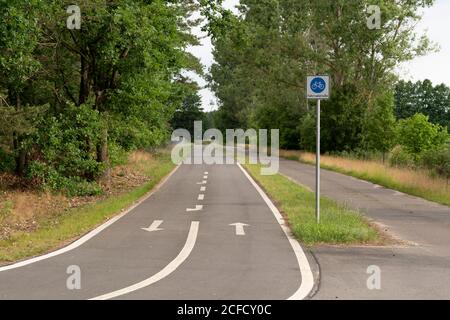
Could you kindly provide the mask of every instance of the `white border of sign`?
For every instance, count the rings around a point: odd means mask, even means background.
[[[308,76],[307,79],[307,99],[329,99],[330,95],[330,77],[326,75],[317,75],[313,76]],[[317,78],[318,78],[322,79],[325,83],[325,87],[323,91],[319,93],[314,92],[311,87],[311,85],[312,81]]]

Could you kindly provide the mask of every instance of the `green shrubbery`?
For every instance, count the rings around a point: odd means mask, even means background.
[[[386,132],[386,135],[392,135],[392,142],[386,141],[386,143],[393,143],[397,144],[390,151],[387,148],[388,144],[384,150],[389,151],[388,155],[389,164],[394,167],[401,167],[415,169],[423,168],[431,171],[434,175],[442,177],[446,179],[450,179],[450,135],[445,127],[430,122],[428,116],[421,114],[416,114],[409,118],[401,120],[394,126],[396,132]],[[351,159],[380,161],[384,159],[383,150],[378,150],[370,148],[356,148],[350,151],[332,152],[328,152],[327,154]],[[383,140],[381,131],[378,135],[380,140]],[[380,126],[380,130],[384,127]]]
[[[62,112],[55,116],[43,116],[36,121],[36,131],[28,137],[27,142],[30,146],[30,163],[27,169],[27,177],[32,180],[45,190],[62,191],[70,196],[95,195],[100,193],[101,189],[95,181],[102,174],[105,164],[97,161],[96,147],[101,139],[100,135],[104,125],[99,113],[86,103],[80,107],[70,104]]]
[[[423,152],[435,149],[438,149],[449,141],[449,135],[447,129],[439,125],[429,122],[429,117],[419,113],[410,118],[398,121],[398,143],[403,146],[408,153],[418,160]]]
[[[410,118],[399,121],[398,126],[397,140],[399,145],[391,151],[390,162],[392,166],[426,168],[438,175],[448,179],[450,172],[450,136],[446,128],[430,122],[428,117],[422,114],[416,114]]]
[[[399,167],[414,168],[416,163],[413,156],[408,152],[407,152],[403,146],[399,145],[392,150],[390,154],[389,161],[390,165],[395,167]]]
[[[437,150],[431,150],[424,153],[421,158],[422,164],[425,167],[431,170],[448,181],[450,178],[450,148],[449,146],[443,147]]]
[[[35,161],[28,167],[28,177],[38,184],[41,189],[45,191],[60,191],[69,196],[90,196],[102,194],[102,188],[95,181],[89,181],[78,176],[71,176],[73,177],[64,176],[53,167],[39,161]]]
[[[0,147],[0,172],[11,172],[14,170],[15,166],[14,157],[10,154],[6,152]]]
[[[198,90],[194,83],[181,74],[187,70],[202,72],[198,60],[184,49],[197,43],[197,38],[190,33],[190,28],[200,22],[185,23],[187,18],[199,7],[190,0],[170,1],[150,1],[116,0],[113,5],[104,1],[83,1],[80,5],[83,15],[82,30],[69,30],[66,25],[66,13],[67,1],[32,1],[10,0],[0,2],[0,111],[0,173],[8,171],[16,175],[25,184],[71,195],[93,195],[101,192],[100,184],[109,183],[110,166],[124,163],[128,152],[134,149],[156,147],[169,137],[171,119],[175,110],[187,96]]]

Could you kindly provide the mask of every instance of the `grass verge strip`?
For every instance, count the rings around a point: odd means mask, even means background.
[[[245,165],[245,168],[275,202],[286,217],[293,233],[299,241],[307,245],[329,244],[338,245],[342,244],[363,245],[382,245],[386,243],[387,239],[381,235],[379,231],[369,223],[363,215],[358,212],[337,204],[336,202],[325,197],[321,197],[321,223],[317,225],[315,217],[315,194],[312,192],[281,175],[266,176],[260,175],[260,165]]]

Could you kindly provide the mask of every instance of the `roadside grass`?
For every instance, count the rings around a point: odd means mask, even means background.
[[[329,170],[334,171],[372,182],[383,186],[387,188],[396,190],[445,205],[450,206],[450,189],[446,180],[436,177],[432,177],[426,170],[415,170],[391,167],[380,162],[342,158],[343,157],[329,156],[321,155],[321,167]],[[298,151],[291,151],[281,150],[280,156],[290,160],[299,161],[303,163],[315,165],[315,154]]]
[[[360,213],[338,204],[334,201],[325,197],[321,197],[321,223],[317,225],[315,215],[315,194],[304,187],[279,174],[271,176],[264,176],[260,174],[260,165],[245,165],[246,169],[276,203],[287,219],[292,231],[296,238],[304,244],[309,245],[331,244],[332,245],[385,245],[389,240],[378,229],[371,225],[365,217]]]
[[[4,264],[42,254],[54,250],[70,243],[127,208],[150,191],[175,167],[171,161],[170,156],[167,152],[149,155],[141,152],[133,154],[130,158],[132,166],[137,166],[148,176],[149,180],[143,184],[119,195],[115,194],[90,204],[83,205],[80,207],[67,210],[54,216],[42,218],[38,221],[39,227],[35,230],[30,232],[22,231],[16,232],[6,239],[0,241],[0,263]]]

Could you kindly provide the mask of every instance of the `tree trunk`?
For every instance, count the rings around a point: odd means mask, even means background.
[[[102,138],[98,145],[97,146],[97,161],[103,164],[104,164],[105,168],[103,173],[100,177],[99,182],[100,182],[104,184],[108,187],[110,186],[110,173],[111,173],[109,160],[108,147],[108,130],[105,128],[102,133]]]
[[[81,61],[80,83],[79,98],[79,105],[80,105],[86,102],[89,96],[90,90],[89,69],[89,65],[85,58],[82,56],[80,57]]]
[[[25,171],[26,163],[26,152],[23,148],[22,145],[22,138],[18,133],[14,132],[13,135],[13,145],[15,153],[16,153],[15,158],[15,171],[18,176],[23,176]],[[15,98],[15,108],[18,112],[22,110],[22,106],[20,96],[17,92],[14,94]]]

